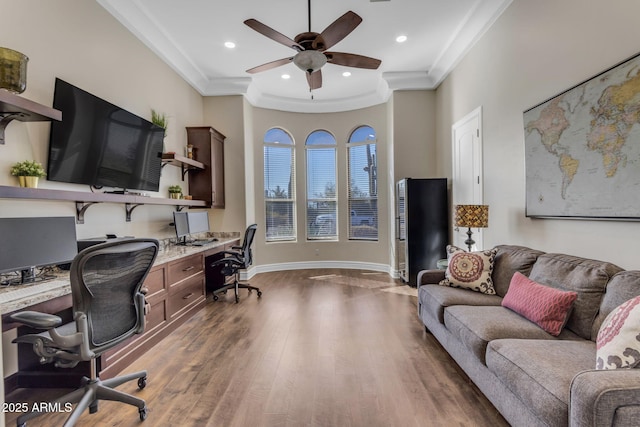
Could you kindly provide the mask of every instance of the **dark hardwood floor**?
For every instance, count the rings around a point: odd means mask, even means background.
[[[416,314],[416,297],[384,291],[390,287],[403,286],[400,281],[390,279],[386,273],[328,269],[263,273],[255,276],[250,282],[263,290],[262,298],[243,290],[239,304],[234,304],[231,291],[215,303],[210,298],[204,309],[128,368],[125,372],[148,369],[148,386],[139,392],[134,381],[118,388],[146,399],[149,410],[147,421],[140,423],[136,407],[112,402],[101,402],[97,414],[84,413],[77,426],[399,426],[507,426],[506,422],[467,378],[431,335],[426,333]],[[39,402],[61,391],[21,389],[6,397],[8,402]],[[29,426],[62,425],[67,414],[53,413],[28,422]],[[17,414],[6,414],[7,426],[14,425]]]

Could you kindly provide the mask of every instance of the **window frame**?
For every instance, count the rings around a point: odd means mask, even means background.
[[[347,206],[349,215],[348,224],[348,239],[351,241],[379,241],[379,217],[378,194],[378,178],[377,174],[378,156],[378,144],[377,133],[373,127],[368,125],[359,125],[352,131],[346,144],[347,156]],[[374,194],[368,193],[368,197],[360,197],[356,198],[352,197],[352,169],[351,165],[352,155],[352,149],[358,147],[366,146],[371,144],[375,150],[372,166],[371,176],[369,185],[374,187]],[[372,220],[375,230],[375,236],[368,237],[366,236],[358,236],[354,227],[352,218],[354,210],[353,206],[354,201],[362,203],[368,201],[369,204],[375,204],[375,208],[372,214]],[[369,129],[373,134],[373,139],[367,139],[354,141],[354,137],[359,131]]]
[[[334,134],[326,129],[318,129],[309,133],[305,141],[305,176],[306,180],[305,185],[305,232],[307,241],[339,241],[338,221],[339,215],[338,196],[337,192],[338,186],[338,175],[337,150],[338,144]],[[333,166],[334,174],[333,178],[334,190],[334,197],[312,197],[309,193],[310,176],[309,175],[310,170],[309,165],[309,153],[315,150],[328,150],[333,149]],[[335,212],[332,226],[330,221],[328,225],[333,232],[325,235],[313,234],[311,232],[316,224],[310,224],[309,211],[310,207],[310,203],[319,203],[333,203],[335,207]],[[331,137],[332,143],[310,143],[310,139],[316,133],[324,133]]]

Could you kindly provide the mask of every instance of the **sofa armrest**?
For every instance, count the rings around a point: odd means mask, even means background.
[[[417,279],[416,283],[418,288],[423,285],[430,284],[437,284],[445,278],[445,270],[438,270],[435,269],[431,270],[423,270],[418,272]]]
[[[596,370],[584,371],[578,374],[573,378],[570,391],[569,426],[625,426],[636,425],[640,415],[640,369],[615,369],[613,370]]]

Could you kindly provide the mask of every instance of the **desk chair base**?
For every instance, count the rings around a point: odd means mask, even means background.
[[[232,283],[228,284],[218,289],[213,292],[213,300],[216,301],[219,299],[218,294],[222,293],[226,293],[230,289],[234,289],[235,298],[235,302],[238,303],[239,301],[239,289],[248,289],[250,294],[253,290],[257,291],[257,296],[261,297],[262,293],[260,289],[256,287],[246,284],[240,283],[237,279]]]
[[[78,404],[66,421],[63,427],[72,427],[88,407],[91,414],[98,412],[98,400],[107,400],[116,401],[129,404],[138,407],[140,420],[143,421],[147,418],[147,413],[148,409],[144,400],[138,398],[113,388],[125,383],[137,379],[139,389],[143,389],[146,385],[147,371],[142,371],[134,373],[120,376],[102,381],[94,375],[92,379],[85,377],[82,379],[83,387],[65,395],[51,402],[55,408],[58,403],[63,409],[67,403]],[[17,427],[25,427],[28,420],[35,418],[47,412],[31,412],[21,415],[17,420]],[[92,366],[96,360],[92,360]]]

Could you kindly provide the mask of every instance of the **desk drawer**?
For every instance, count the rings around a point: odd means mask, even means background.
[[[148,292],[146,296],[148,298],[158,294],[164,291],[165,287],[165,270],[164,266],[157,266],[152,268],[152,269],[147,276],[144,282],[144,287],[148,288]]]
[[[170,287],[181,281],[202,271],[203,271],[203,258],[202,254],[197,254],[185,258],[170,262],[168,266],[168,276]]]
[[[190,305],[204,299],[205,279],[204,273],[190,278],[171,288],[168,300],[169,317],[172,318],[182,310]]]

